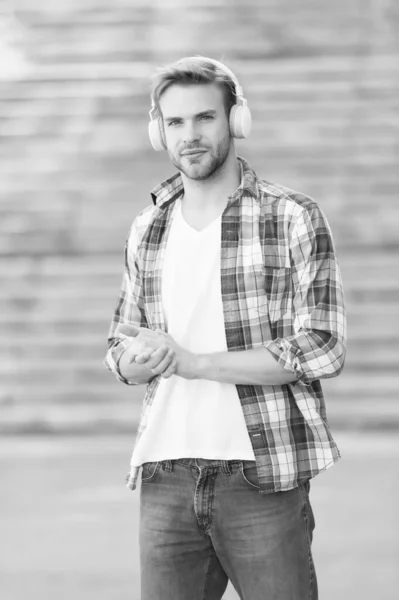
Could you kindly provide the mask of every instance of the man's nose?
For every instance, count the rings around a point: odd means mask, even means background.
[[[186,143],[191,143],[195,141],[198,141],[200,137],[198,130],[195,124],[196,123],[188,122],[185,125],[183,132],[183,141]]]

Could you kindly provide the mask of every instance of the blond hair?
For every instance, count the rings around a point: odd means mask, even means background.
[[[187,57],[166,66],[159,68],[153,78],[152,93],[152,101],[161,116],[160,104],[160,100],[163,94],[172,86],[177,84],[182,85],[187,85],[202,84],[206,85],[214,83],[220,86],[224,93],[224,102],[226,113],[228,116],[231,108],[236,102],[236,87],[235,83],[228,73],[217,65],[203,57]]]

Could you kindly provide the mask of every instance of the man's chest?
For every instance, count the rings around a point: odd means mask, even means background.
[[[247,215],[245,219],[233,214],[224,214],[217,231],[213,231],[212,239],[218,238],[218,269],[225,327],[228,347],[236,349],[252,347],[262,344],[266,339],[270,339],[270,322],[278,319],[287,306],[289,291],[289,269],[282,267],[283,259],[273,251],[275,244],[271,245],[270,252],[262,237],[262,227],[256,215]],[[173,296],[173,260],[169,260],[173,250],[174,254],[188,252],[182,235],[180,241],[174,234],[176,228],[172,228],[171,223],[158,221],[151,225],[143,238],[138,255],[139,269],[141,276],[141,290],[147,321],[150,327],[166,329],[162,300],[165,283],[165,268],[169,274],[172,285],[168,285],[168,294]],[[199,287],[209,285],[209,280],[200,281],[202,270],[197,266],[208,259],[206,235],[201,239],[200,233],[194,246],[195,258],[192,262],[192,270],[184,281],[179,277],[179,287],[192,285],[193,277]],[[188,263],[184,260],[185,268],[189,268]],[[189,251],[194,252],[191,244]]]

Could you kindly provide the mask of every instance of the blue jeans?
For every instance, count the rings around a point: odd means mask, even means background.
[[[183,459],[147,463],[143,464],[140,506],[140,548],[142,600],[221,600],[230,579],[241,600],[318,600],[317,583],[311,552],[312,533],[315,525],[309,498],[309,481],[292,490],[264,495],[259,494],[258,479],[254,461]]]

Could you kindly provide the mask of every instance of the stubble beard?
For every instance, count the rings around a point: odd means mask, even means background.
[[[190,159],[188,156],[188,160],[180,155],[180,153],[173,153],[169,150],[169,156],[174,166],[188,178],[192,180],[201,181],[206,180],[214,176],[224,165],[228,157],[230,149],[230,135],[220,141],[214,151],[210,150],[204,155],[196,159]]]

